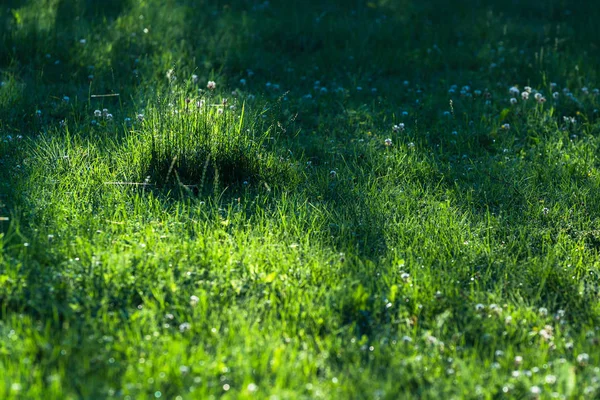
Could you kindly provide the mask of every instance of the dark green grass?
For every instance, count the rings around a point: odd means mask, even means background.
[[[500,2],[326,1],[280,2],[31,0],[4,2],[0,10],[0,398],[386,398],[594,398],[600,396],[599,342],[600,312],[600,179],[599,50],[598,8],[591,2]],[[534,88],[526,101],[520,96],[527,86]],[[517,85],[516,105],[508,89]]]

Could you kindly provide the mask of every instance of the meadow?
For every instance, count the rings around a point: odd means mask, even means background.
[[[593,2],[520,0],[510,1],[314,0],[292,1],[221,0],[3,0],[0,9],[0,399],[443,399],[600,399],[600,9]]]

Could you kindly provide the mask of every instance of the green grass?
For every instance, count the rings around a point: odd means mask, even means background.
[[[600,96],[599,9],[591,2],[539,1],[309,1],[8,0],[0,11],[0,399],[376,398],[600,398]],[[526,86],[533,88],[527,101],[521,98]]]

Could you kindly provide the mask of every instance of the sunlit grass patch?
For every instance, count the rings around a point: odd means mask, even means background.
[[[164,102],[157,107],[152,105],[140,117],[139,129],[134,130],[135,139],[142,144],[141,150],[147,158],[147,171],[151,181],[161,185],[177,182],[196,186],[202,191],[206,185],[216,184],[221,186],[259,184],[275,185],[286,180],[289,174],[289,161],[282,159],[271,144],[274,139],[270,127],[261,121],[259,116],[249,111],[246,105],[240,102],[208,96],[198,99],[180,99],[174,103]]]

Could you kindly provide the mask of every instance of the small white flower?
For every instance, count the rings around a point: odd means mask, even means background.
[[[544,317],[548,315],[548,309],[544,307],[540,307],[542,308],[539,308],[538,312],[540,315],[540,316]]]
[[[191,296],[190,297],[190,305],[195,306],[196,306],[199,301],[199,298],[197,296],[193,295]]]
[[[589,355],[586,353],[582,353],[577,356],[577,362],[582,366],[584,366],[588,364],[589,360]]]
[[[475,307],[476,311],[483,311],[485,309],[485,305],[484,305],[480,303],[478,304],[476,304]]]
[[[515,104],[517,104],[517,100],[514,96],[513,98],[510,98],[510,103],[514,105]]]
[[[501,128],[505,130],[510,130],[510,124],[506,123],[502,125]]]
[[[192,80],[193,83],[197,83],[199,78],[198,75],[194,74],[191,76]]]
[[[520,90],[516,87],[514,86],[509,89],[509,93],[514,96],[518,96],[520,92]]]
[[[337,174],[338,173],[334,170],[331,170],[329,174],[331,179],[336,178]]]
[[[523,100],[528,100],[529,96],[529,92],[525,91],[521,93],[521,96]]]
[[[102,116],[102,112],[99,110],[95,110],[94,112],[94,116],[96,117],[100,117]]]
[[[532,88],[528,86],[525,86],[524,89],[525,92],[530,93],[532,92]]]
[[[113,115],[109,113],[105,116],[106,119],[110,121],[111,120],[113,119]]]
[[[545,206],[542,210],[542,212],[544,215],[548,215],[549,211],[550,210],[546,207]]]
[[[249,383],[247,387],[247,391],[252,393],[257,391],[258,390],[258,386],[256,384],[252,383]]]
[[[210,90],[215,90],[216,88],[216,83],[213,81],[209,81],[207,84],[207,88]]]
[[[141,122],[144,120],[144,114],[140,114],[142,113],[138,114],[137,115],[137,119],[140,123]]]
[[[541,390],[540,387],[536,386],[532,386],[530,390],[530,391],[533,395],[537,395],[541,394]]]
[[[392,146],[392,139],[390,138],[386,138],[384,142],[386,146]]]
[[[521,356],[516,356],[514,359],[515,366],[516,364],[517,366],[522,364],[523,362],[523,357]]]
[[[559,92],[554,92],[553,95],[552,95],[554,99],[558,99],[559,97]]]
[[[184,332],[190,329],[191,328],[191,324],[186,322],[181,324],[180,323],[179,328],[180,332]]]

